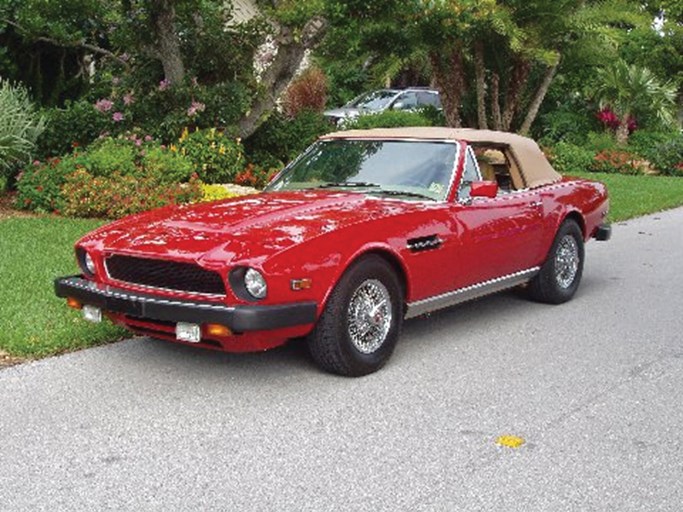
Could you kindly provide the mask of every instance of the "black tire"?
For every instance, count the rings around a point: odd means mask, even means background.
[[[387,362],[394,350],[401,330],[403,318],[403,295],[400,281],[392,267],[382,257],[370,255],[361,258],[350,266],[336,285],[328,300],[323,312],[314,329],[307,339],[310,354],[319,367],[325,371],[345,376],[363,376],[377,371]],[[371,306],[374,299],[377,311],[373,317],[363,306]],[[360,327],[369,328],[360,336]],[[387,308],[386,301],[387,297],[390,302]]]
[[[530,283],[529,292],[532,299],[549,304],[558,304],[566,302],[573,297],[580,283],[583,269],[585,252],[582,232],[578,224],[573,219],[566,219],[559,228],[548,255],[540,271]]]

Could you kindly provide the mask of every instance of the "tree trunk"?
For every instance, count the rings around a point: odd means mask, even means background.
[[[493,121],[493,128],[498,131],[502,130],[502,119],[499,100],[500,93],[499,86],[499,78],[498,74],[494,72],[492,76],[491,85],[491,109]]]
[[[150,14],[156,37],[155,53],[161,62],[163,67],[165,79],[172,83],[179,83],[183,81],[185,74],[185,70],[180,49],[180,41],[175,28],[175,12],[173,0],[152,0]]]
[[[507,90],[502,118],[502,129],[505,131],[510,131],[514,117],[517,111],[522,95],[527,83],[531,68],[530,62],[517,58],[514,61],[514,66],[512,71],[509,76]]]
[[[462,122],[460,113],[461,101],[465,86],[464,70],[461,45],[458,44],[450,50],[445,59],[441,53],[432,52],[430,55],[433,75],[439,91],[447,126],[458,128],[462,126]]]
[[[539,87],[529,108],[525,119],[519,131],[519,133],[525,136],[529,133],[531,127],[537,115],[541,105],[554,78],[559,65],[559,59],[558,62],[547,69],[542,82]]]
[[[485,72],[484,49],[482,41],[476,41],[474,48],[474,58],[476,82],[478,125],[479,129],[488,129],[487,120],[485,98]]]
[[[630,113],[626,112],[622,115],[621,120],[616,132],[616,140],[619,145],[626,145],[628,141],[629,134],[629,130],[628,125],[629,125]]]
[[[303,60],[307,50],[314,48],[320,43],[328,27],[326,19],[316,16],[308,21],[298,37],[289,28],[281,26],[279,35],[277,39],[278,46],[276,55],[272,62],[261,78],[261,87],[263,91],[252,105],[250,110],[239,122],[239,136],[245,138],[254,133],[259,126],[267,119],[267,115],[274,109],[277,101],[296,74]]]

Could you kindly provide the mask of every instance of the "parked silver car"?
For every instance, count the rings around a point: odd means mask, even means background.
[[[410,88],[406,89],[382,89],[364,93],[340,108],[329,110],[323,113],[336,125],[363,114],[378,113],[390,109],[408,111],[417,109],[421,107],[430,106],[440,109],[441,105],[438,91],[424,88]]]

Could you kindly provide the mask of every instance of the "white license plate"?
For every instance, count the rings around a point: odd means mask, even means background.
[[[83,305],[82,310],[82,314],[84,319],[95,323],[100,323],[102,320],[102,312],[100,308],[94,306],[88,305]]]
[[[177,340],[193,343],[197,343],[201,341],[201,328],[199,324],[180,322],[176,324],[176,336]]]

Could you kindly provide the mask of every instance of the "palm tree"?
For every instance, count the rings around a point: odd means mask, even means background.
[[[618,60],[608,67],[599,70],[597,77],[598,83],[594,95],[600,102],[601,107],[608,107],[618,116],[620,123],[616,133],[617,142],[622,145],[627,142],[629,134],[628,124],[630,119],[636,115],[654,117],[664,124],[673,124],[676,104],[677,88],[670,82],[660,83],[649,69],[628,64],[622,60]]]

